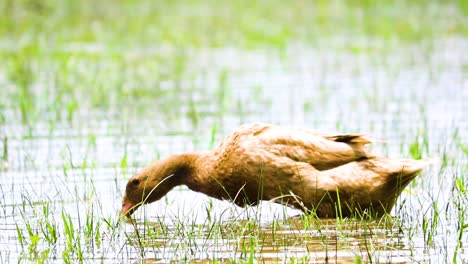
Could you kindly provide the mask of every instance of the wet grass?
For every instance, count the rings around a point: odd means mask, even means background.
[[[4,0],[0,4],[0,262],[76,263],[101,262],[166,262],[171,261],[224,263],[289,262],[293,263],[332,262],[376,263],[403,262],[465,263],[468,259],[466,242],[468,238],[468,149],[466,91],[468,17],[466,1],[296,1],[285,3],[281,1],[67,1]],[[361,131],[387,141],[372,147],[387,156],[415,158],[433,157],[439,161],[420,176],[404,191],[392,213],[393,218],[319,219],[312,213],[303,215],[294,210],[265,203],[259,207],[243,209],[178,188],[157,203],[140,209],[131,223],[118,218],[124,183],[137,169],[162,156],[189,150],[211,149],[237,125],[252,121],[269,122],[342,132]]]

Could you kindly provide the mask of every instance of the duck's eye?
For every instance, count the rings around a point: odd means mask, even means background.
[[[140,181],[138,179],[134,179],[131,181],[132,185],[136,186],[139,185]]]

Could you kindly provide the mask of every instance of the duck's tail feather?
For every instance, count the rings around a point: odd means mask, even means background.
[[[390,184],[392,186],[396,186],[394,181],[398,181],[399,185],[404,187],[418,175],[422,172],[423,169],[429,165],[434,163],[434,159],[423,159],[419,160],[407,159],[396,159],[377,157],[370,160],[373,164],[374,168],[378,168],[378,170],[383,170],[387,171],[388,175],[394,175],[389,178]]]
[[[377,141],[375,140],[374,140],[362,134],[343,134],[339,135],[334,135],[326,136],[327,139],[337,142],[360,144],[367,144],[372,143]]]
[[[419,174],[426,167],[433,164],[438,161],[436,159],[428,158],[427,159],[415,160],[408,159],[406,160],[401,160],[401,164],[402,168],[401,170],[402,174],[407,175],[408,178],[413,178]]]
[[[362,134],[341,134],[339,135],[330,135],[325,137],[329,140],[330,140],[347,144],[356,152],[354,153],[360,153],[357,155],[361,158],[372,158],[376,156],[366,148],[366,145],[377,141],[375,140],[374,140]]]

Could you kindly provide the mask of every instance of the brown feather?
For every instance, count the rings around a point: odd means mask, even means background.
[[[203,193],[214,198],[230,200],[239,206],[256,205],[262,200],[268,200],[306,210],[315,212],[320,217],[350,216],[366,212],[379,216],[390,212],[396,199],[407,185],[429,162],[404,159],[391,159],[374,156],[365,149],[365,145],[371,143],[370,139],[360,134],[331,135],[306,129],[275,126],[267,124],[251,124],[242,126],[229,136],[214,150],[204,153],[188,153],[170,156],[155,163],[134,176],[128,181],[121,214],[130,214],[140,205],[158,200],[177,185],[186,185],[192,190]],[[341,203],[341,208],[336,207]]]

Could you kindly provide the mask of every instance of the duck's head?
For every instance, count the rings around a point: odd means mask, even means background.
[[[157,185],[162,181],[157,178],[148,170],[144,170],[130,178],[126,186],[125,194],[123,199],[121,211],[121,216],[125,215],[129,216],[139,207],[144,204],[153,202],[160,199],[163,195],[167,193],[169,190],[162,192],[163,184]]]
[[[189,173],[186,164],[175,156],[174,156],[158,161],[144,169],[130,178],[127,184],[122,204],[121,212],[121,216],[129,216],[140,206],[144,204],[151,203],[160,199],[176,186],[182,184]]]

